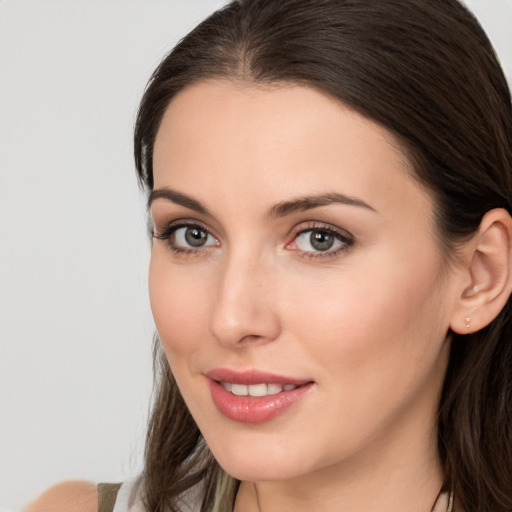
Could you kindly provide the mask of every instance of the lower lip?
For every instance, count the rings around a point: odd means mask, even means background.
[[[210,380],[210,388],[213,401],[220,412],[229,419],[236,422],[256,424],[269,421],[284,413],[289,408],[301,400],[313,387],[313,383],[304,384],[295,389],[261,397],[241,396],[235,395],[228,391],[218,382]]]

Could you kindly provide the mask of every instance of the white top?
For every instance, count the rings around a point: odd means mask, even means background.
[[[140,476],[124,481],[119,490],[113,511],[114,512],[145,512],[145,510],[141,498],[141,483]]]

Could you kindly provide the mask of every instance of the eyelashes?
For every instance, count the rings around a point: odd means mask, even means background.
[[[354,237],[346,231],[329,224],[318,222],[306,222],[294,227],[288,238],[289,240],[284,246],[286,250],[293,251],[306,258],[332,258],[349,249],[354,243]],[[175,255],[190,256],[198,256],[221,245],[219,241],[210,231],[207,227],[196,221],[188,220],[172,221],[162,231],[154,232],[153,237],[164,242]]]
[[[301,252],[304,257],[313,258],[319,258],[334,257],[347,250],[354,244],[354,237],[346,231],[339,228],[321,223],[312,222],[304,226],[303,224],[298,226],[293,233],[293,240],[285,246],[289,250],[295,250]]]
[[[154,238],[165,241],[169,248],[176,254],[199,254],[211,247],[220,245],[219,241],[210,233],[208,229],[200,224],[189,221],[179,221],[172,223],[165,227],[163,231],[157,233],[153,233]]]

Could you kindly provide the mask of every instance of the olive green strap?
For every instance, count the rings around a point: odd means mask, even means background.
[[[97,485],[98,495],[98,512],[112,512],[116,501],[118,492],[121,486],[121,483],[115,484],[111,484],[101,483]]]

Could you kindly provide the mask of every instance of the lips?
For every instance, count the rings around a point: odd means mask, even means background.
[[[262,423],[271,420],[280,415],[302,399],[314,387],[314,382],[307,379],[299,379],[276,375],[257,371],[237,372],[227,369],[216,369],[205,373],[209,380],[212,399],[218,410],[230,420],[245,423]]]

